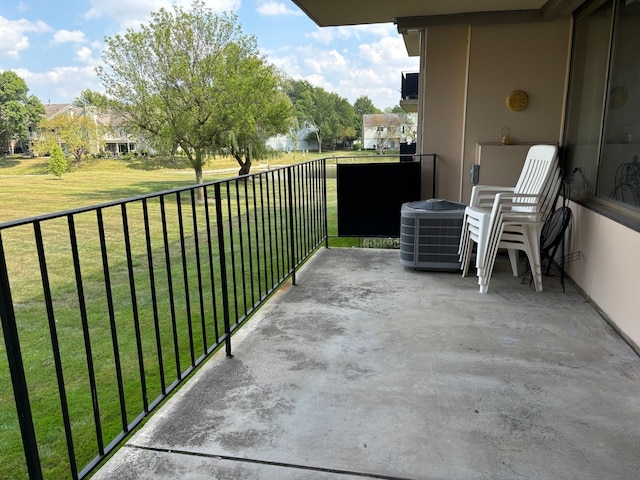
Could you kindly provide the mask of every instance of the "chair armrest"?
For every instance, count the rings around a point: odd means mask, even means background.
[[[495,196],[499,193],[506,193],[514,191],[514,187],[495,186],[487,185],[476,185],[471,188],[472,190],[470,202],[470,206],[489,208],[492,206]]]

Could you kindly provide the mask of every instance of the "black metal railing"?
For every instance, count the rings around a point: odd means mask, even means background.
[[[1,478],[84,478],[166,397],[215,350],[224,344],[227,355],[231,355],[231,335],[243,322],[282,282],[295,277],[297,267],[327,240],[326,164],[324,159],[221,181],[0,224],[0,317],[6,353],[0,355],[0,382],[5,385],[0,394],[0,424]]]

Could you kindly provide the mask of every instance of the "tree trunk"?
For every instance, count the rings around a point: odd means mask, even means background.
[[[203,184],[203,153],[200,149],[195,149],[195,158],[193,157],[188,148],[183,147],[191,164],[194,169],[196,177],[196,184]],[[197,198],[198,202],[206,202],[205,192],[205,188],[197,188]]]
[[[199,165],[195,167],[194,168],[196,176],[196,182],[198,185],[203,183],[203,174],[202,167]],[[198,202],[205,202],[205,191],[204,187],[197,189],[197,198]]]
[[[249,148],[245,148],[244,155],[244,161],[241,154],[242,153],[235,151],[232,147],[232,153],[239,165],[240,165],[240,169],[238,173],[239,176],[248,175],[252,164],[251,159]]]
[[[251,165],[251,161],[248,159],[244,162],[239,162],[241,166],[241,167],[238,173],[239,176],[248,175],[250,172]]]

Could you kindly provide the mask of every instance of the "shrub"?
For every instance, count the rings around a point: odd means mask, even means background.
[[[55,175],[60,179],[63,173],[67,171],[68,167],[67,161],[62,150],[58,144],[54,144],[50,152],[50,157],[48,163],[50,172]]]

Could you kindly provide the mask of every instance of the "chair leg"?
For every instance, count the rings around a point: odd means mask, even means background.
[[[474,242],[472,239],[468,238],[464,249],[460,257],[462,274],[462,278],[467,276],[471,258],[473,249]]]
[[[499,239],[502,233],[502,226],[497,237],[487,238],[487,248],[484,256],[482,268],[478,268],[478,281],[480,293],[487,293],[490,281],[495,264],[495,259],[497,254],[499,243]]]
[[[542,267],[540,247],[539,243],[541,224],[537,223],[535,224],[527,225],[526,229],[527,233],[530,253],[529,261],[531,269],[535,287],[538,292],[542,291]]]
[[[519,251],[515,249],[507,249],[512,270],[513,276],[519,276],[519,257],[518,253]]]

